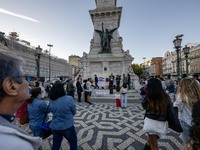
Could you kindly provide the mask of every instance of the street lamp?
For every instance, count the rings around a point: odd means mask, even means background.
[[[53,47],[53,45],[51,44],[47,44],[47,45],[49,48],[49,82],[50,84],[51,72],[51,47]]]
[[[42,51],[42,47],[41,49],[39,44],[37,48],[36,46],[35,57],[36,57],[37,71],[37,77],[39,80],[40,76],[40,59]]]
[[[179,55],[181,47],[182,38],[183,34],[179,35],[177,35],[173,41],[174,47],[176,48],[177,58],[177,79],[181,78],[180,77],[180,55]]]
[[[189,66],[188,61],[188,56],[190,48],[186,45],[185,46],[183,49],[184,55],[185,53],[186,63],[186,74],[188,78],[188,64]]]

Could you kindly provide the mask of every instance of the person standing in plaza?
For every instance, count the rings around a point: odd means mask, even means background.
[[[113,90],[114,86],[113,88],[114,84],[113,86],[115,77],[112,72],[111,75],[109,77],[109,84],[110,94],[113,94]]]
[[[196,102],[200,100],[200,88],[195,80],[194,80],[190,78],[184,78],[179,82],[178,89],[176,97],[176,101],[173,103],[174,107],[178,107],[178,115],[181,126],[183,130],[182,135],[183,140],[183,144],[187,144],[188,143],[190,139],[189,134],[189,130],[192,124],[192,112],[193,106]]]
[[[69,82],[67,86],[67,93],[68,95],[73,97],[74,98],[75,89],[75,85],[74,87],[72,76],[69,80]]]
[[[46,92],[44,86],[44,82],[42,82],[40,86],[38,87],[40,87],[42,92],[41,97],[41,99],[44,99],[46,96]]]
[[[90,103],[88,104],[93,104],[91,102],[92,88],[91,78],[87,78],[89,79],[85,80],[85,83],[83,87],[84,87],[85,98],[85,102]]]
[[[122,79],[123,83],[126,83],[127,85],[127,78],[125,74],[123,74]]]
[[[15,114],[15,118],[16,117],[14,122],[16,122],[14,123],[18,126],[21,126],[23,124],[20,124],[20,120],[21,114],[22,116],[24,112],[27,112],[28,114],[28,103],[26,100],[18,109]],[[28,89],[28,93],[31,94],[31,91],[34,87],[35,89],[35,82],[34,81],[30,81]]]
[[[53,133],[53,143],[52,150],[58,150],[60,149],[63,137],[65,137],[67,141],[68,141],[70,146],[70,150],[77,150],[77,134],[74,125],[74,116],[76,113],[76,106],[72,97],[70,96],[66,96],[66,94],[62,83],[60,82],[56,82],[53,86],[50,93],[50,97],[49,112],[51,112],[53,115],[51,123],[50,122],[50,127]]]
[[[140,92],[140,99],[143,101],[147,92],[147,86],[145,81],[142,81],[140,85],[141,85]]]
[[[76,82],[76,86],[78,98],[78,102],[81,102],[81,99],[83,90],[82,85],[81,86],[82,81],[80,77],[78,77]]]
[[[123,83],[123,85],[120,90],[121,96],[121,106],[122,108],[126,108],[127,106],[127,90],[128,92],[127,84],[125,83]]]
[[[147,86],[147,91],[148,91],[142,103],[143,108],[146,110],[145,115],[143,130],[148,134],[148,137],[147,142],[144,148],[144,150],[148,150],[150,149],[154,150],[158,150],[158,139],[162,139],[165,138],[168,129],[167,116],[167,112],[168,108],[170,105],[170,98],[168,94],[163,90],[160,80],[153,78],[149,80]]]
[[[127,75],[127,82],[128,90],[132,89],[130,88],[131,80],[131,78],[129,72]]]
[[[96,74],[95,75],[95,84],[94,88],[97,89],[99,89],[98,82],[98,78]]]
[[[200,79],[198,78],[198,74],[193,74],[193,78],[198,84],[200,87]]]
[[[158,78],[161,80],[162,87],[164,91],[165,91],[167,87],[166,84],[166,83],[163,77]]]
[[[166,81],[166,91],[170,97],[170,98],[173,104],[174,100],[175,102],[175,97],[176,85],[174,81],[170,78],[170,75],[169,77]]]
[[[26,100],[30,98],[30,94],[28,92],[28,83],[25,78],[24,76],[23,69],[23,60],[14,54],[6,52],[0,49],[0,88],[0,140],[0,146],[2,150],[19,150],[17,149],[24,150],[34,150],[38,148],[41,144],[41,139],[38,137],[33,137],[27,134],[25,131],[11,123],[15,118],[14,114],[17,110]]]
[[[32,131],[34,136],[38,136],[41,137],[41,128],[40,130],[39,126],[42,125],[45,115],[46,110],[47,112],[47,105],[45,101],[41,100],[42,91],[40,87],[38,87],[31,90],[31,97],[28,101],[28,105],[29,121],[29,126]]]
[[[120,90],[120,85],[121,75],[117,75],[116,78],[116,92],[119,92]]]

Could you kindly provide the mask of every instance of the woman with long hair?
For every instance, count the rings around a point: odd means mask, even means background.
[[[31,89],[31,97],[28,101],[28,105],[29,121],[29,126],[32,131],[33,131],[33,135],[36,136],[40,136],[41,138],[41,130],[39,126],[42,125],[45,115],[46,109],[47,111],[47,106],[46,102],[40,99],[41,97],[41,92],[42,94],[41,88],[38,87],[36,88]]]
[[[157,150],[158,148],[158,143],[157,141],[160,137],[160,139],[164,138],[167,132],[168,127],[167,120],[167,112],[170,102],[170,98],[167,93],[163,90],[162,85],[160,80],[153,78],[149,80],[147,86],[147,93],[143,102],[142,103],[143,108],[146,110],[145,114],[144,125],[143,130],[147,132],[148,136],[147,142],[144,148],[145,150],[150,149]]]
[[[200,100],[198,101],[193,105],[192,114],[192,125],[189,131],[190,139],[189,143],[183,146],[183,150],[199,150],[200,148]]]
[[[200,100],[200,88],[196,81],[194,79],[188,78],[184,78],[179,82],[177,95],[176,96],[176,100],[173,105],[176,107],[178,107],[178,112],[179,120],[183,130],[182,135],[183,140],[183,144],[187,144],[189,142],[190,138],[189,134],[189,130],[191,126],[192,118],[192,109],[194,104],[199,100]]]
[[[50,98],[49,111],[52,112],[53,115],[50,127],[53,133],[53,143],[52,150],[59,150],[63,137],[65,137],[68,141],[70,145],[70,150],[76,150],[77,148],[77,134],[74,125],[74,116],[76,112],[76,106],[74,103],[73,97],[69,96],[66,96],[66,94],[62,83],[60,82],[56,82],[51,89],[50,94]]]

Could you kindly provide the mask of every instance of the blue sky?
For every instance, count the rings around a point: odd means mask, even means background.
[[[95,0],[58,0],[60,1],[50,0],[0,0],[0,17],[1,21],[0,26],[0,31],[5,32],[7,36],[11,32],[15,31],[20,35],[19,38],[31,42],[31,45],[35,46],[40,45],[44,49],[48,49],[47,44],[53,44],[51,52],[57,56],[68,60],[68,56],[73,54],[82,57],[83,52],[89,53],[90,41],[93,36],[94,28],[89,14],[89,10],[96,9]],[[117,6],[121,6],[123,7],[120,26],[118,31],[120,36],[123,37],[123,50],[129,50],[134,59],[133,63],[142,63],[145,56],[147,61],[153,57],[163,57],[166,51],[174,51],[172,41],[177,34],[184,34],[182,44],[182,46],[191,42],[200,42],[200,21],[199,17],[200,13],[200,0],[117,0]]]

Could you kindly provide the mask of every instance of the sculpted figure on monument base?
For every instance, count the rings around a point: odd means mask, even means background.
[[[111,53],[111,48],[110,43],[112,38],[114,39],[112,35],[113,33],[117,28],[111,29],[113,30],[108,30],[107,27],[104,31],[103,23],[102,21],[102,31],[100,30],[95,30],[99,35],[101,39],[101,43],[102,53]]]

